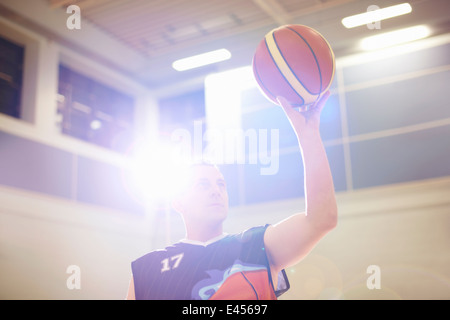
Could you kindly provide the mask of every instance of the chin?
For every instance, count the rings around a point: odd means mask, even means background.
[[[208,210],[208,216],[214,219],[222,220],[222,221],[227,218],[228,212],[228,208],[224,207],[217,207],[219,208],[214,208],[214,210]]]

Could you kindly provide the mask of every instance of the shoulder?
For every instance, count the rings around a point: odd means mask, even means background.
[[[167,251],[167,249],[158,249],[153,251],[152,251],[145,254],[135,259],[132,263],[144,263],[142,262],[150,261],[156,258],[161,257],[165,255]]]
[[[240,233],[235,236],[242,242],[257,241],[262,241],[267,228],[269,227],[268,223],[267,225],[257,226],[247,229]]]
[[[239,233],[232,235],[224,240],[230,245],[230,248],[235,248],[243,254],[248,255],[252,255],[256,254],[261,253],[261,250],[265,250],[264,247],[264,235],[269,224],[262,226],[258,226],[247,229]]]

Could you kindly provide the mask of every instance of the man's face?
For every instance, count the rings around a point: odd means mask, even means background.
[[[221,222],[226,218],[228,211],[228,195],[226,187],[226,183],[222,174],[216,167],[204,165],[199,165],[192,168],[188,178],[187,190],[180,196],[176,202],[176,209],[182,213],[185,219],[216,222]]]

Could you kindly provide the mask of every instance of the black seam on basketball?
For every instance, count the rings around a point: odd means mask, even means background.
[[[268,94],[273,97],[268,97],[272,100],[276,100],[276,98],[274,94],[267,88],[259,75],[257,68],[255,66],[254,71],[254,72],[258,80],[259,80],[258,83],[264,90],[263,90],[266,95]],[[275,104],[275,101],[274,102]]]
[[[280,54],[288,67],[291,71],[292,73],[302,86],[306,91],[313,95],[316,95],[316,93],[314,93],[308,90],[307,88],[298,77],[297,75],[291,67],[285,58],[282,52],[279,47],[275,37],[275,32],[273,33],[274,39],[275,45],[276,45]],[[296,92],[297,92],[295,89],[293,90]],[[309,46],[308,43],[307,45]],[[320,73],[320,68],[319,71]],[[291,87],[292,89],[292,86]]]
[[[259,74],[257,65],[256,64],[256,60],[255,58],[255,63],[254,72],[256,76],[259,80],[258,82],[261,87],[273,97],[273,100],[276,100],[276,96],[270,91],[264,83],[262,79]],[[266,42],[266,46],[267,48],[267,44]],[[269,53],[270,55],[270,52]]]
[[[320,86],[319,93],[313,93],[308,90],[304,85],[304,87],[307,91],[314,95],[320,95],[322,92],[322,76],[320,66],[317,58],[315,53],[308,42],[307,42],[305,38],[295,30],[290,27],[288,27],[286,28],[292,31],[300,37],[306,44],[310,50],[313,56],[315,61],[316,61],[316,65],[318,69],[319,73],[320,81]]]
[[[285,81],[291,88],[296,95],[301,99],[302,103],[302,104],[298,105],[300,106],[304,105],[305,100],[304,99],[292,86],[289,81],[285,78],[284,74],[283,74],[275,61],[269,48],[266,39],[264,39],[267,50],[274,64]],[[274,41],[277,46],[278,50],[279,49],[277,44],[276,43],[275,37],[274,36]]]

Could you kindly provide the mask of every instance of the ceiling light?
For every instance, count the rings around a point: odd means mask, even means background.
[[[408,3],[404,3],[392,6],[384,8],[366,12],[344,18],[341,22],[347,28],[351,28],[379,21],[390,18],[409,13],[412,11],[411,5]]]
[[[181,59],[173,62],[172,66],[175,70],[179,71],[183,71],[203,66],[223,61],[227,60],[231,58],[231,54],[228,50],[224,49],[221,49],[213,51]]]
[[[102,122],[98,120],[93,120],[90,124],[91,129],[94,130],[99,130],[102,126]]]
[[[362,39],[360,45],[363,50],[374,50],[388,47],[428,37],[432,33],[429,27],[425,25],[419,25],[412,27],[406,28],[369,37]]]

